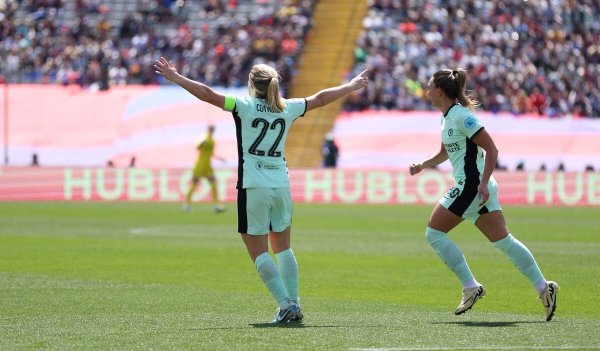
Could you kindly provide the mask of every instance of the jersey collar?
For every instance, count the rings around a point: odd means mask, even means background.
[[[450,111],[453,107],[459,105],[458,103],[454,103],[454,104],[450,106],[446,112],[446,113],[443,114],[443,117],[446,117]]]

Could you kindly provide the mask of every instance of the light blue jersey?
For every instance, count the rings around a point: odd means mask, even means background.
[[[284,157],[284,151],[286,139],[289,129],[295,120],[306,112],[307,104],[305,99],[286,99],[284,111],[278,112],[272,110],[265,100],[251,97],[236,97],[232,112],[236,125],[236,129],[238,149],[238,178],[237,189],[256,188],[285,188],[290,186],[286,163]],[[228,96],[226,100],[234,99]]]
[[[476,222],[480,215],[501,209],[498,199],[498,187],[494,178],[490,177],[488,184],[489,198],[485,204],[481,205],[478,195],[478,188],[485,164],[483,149],[471,140],[484,128],[480,122],[470,110],[458,104],[454,104],[442,118],[442,142],[452,165],[455,184],[439,201],[441,205],[460,217]]]
[[[453,176],[456,182],[467,181],[473,183],[478,183],[484,168],[484,156],[483,149],[474,143],[472,139],[483,127],[479,120],[476,118],[470,110],[458,104],[454,104],[441,119],[442,142],[447,153],[453,169]]]

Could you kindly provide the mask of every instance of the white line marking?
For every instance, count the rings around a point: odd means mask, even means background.
[[[411,351],[434,350],[463,350],[467,349],[472,350],[551,350],[558,349],[565,350],[578,349],[576,350],[584,349],[591,350],[600,349],[600,346],[529,346],[531,347],[523,346],[486,346],[478,347],[466,346],[464,347],[404,347],[382,348],[352,348],[349,350],[372,351]]]
[[[147,230],[144,228],[132,228],[131,230],[130,228],[130,233],[134,235],[142,235],[146,234]]]

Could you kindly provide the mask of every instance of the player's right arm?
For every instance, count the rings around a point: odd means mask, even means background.
[[[442,142],[441,146],[439,151],[425,160],[419,163],[411,163],[409,166],[409,171],[412,176],[420,172],[424,169],[432,167],[437,165],[447,160],[448,160],[448,154]]]
[[[225,97],[211,89],[211,88],[204,84],[190,79],[179,74],[173,64],[162,56],[160,59],[156,60],[154,66],[156,73],[177,84],[199,99],[209,103],[222,109],[225,107]]]

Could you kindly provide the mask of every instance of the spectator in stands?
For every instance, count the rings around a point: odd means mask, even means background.
[[[518,115],[522,114],[526,114],[532,112],[531,103],[530,99],[524,89],[519,89],[516,95],[512,98],[513,102],[513,113]]]
[[[366,67],[371,70],[373,85],[362,95],[368,102],[362,106],[346,101],[345,108],[349,110],[364,109],[422,109],[423,104],[409,87],[412,81],[425,82],[440,64],[466,67],[484,109],[495,112],[529,113],[525,96],[529,96],[534,113],[544,116],[558,117],[567,115],[600,117],[600,71],[596,67],[600,59],[600,49],[597,44],[600,33],[600,2],[594,0],[570,1],[565,2],[478,0],[441,2],[435,1],[371,0],[369,10],[363,22],[364,29],[356,44],[356,66],[350,75]],[[386,99],[386,90],[398,92],[396,99]],[[416,77],[410,77],[406,72],[416,72]]]
[[[474,277],[470,270],[462,252],[448,237],[448,233],[465,219],[472,221],[494,246],[505,254],[518,269],[522,273],[527,277],[537,291],[545,309],[547,321],[551,320],[555,312],[556,304],[556,297],[559,287],[555,282],[545,280],[531,252],[509,232],[498,199],[498,188],[492,173],[497,162],[498,151],[493,140],[472,111],[480,104],[466,94],[467,73],[462,69],[444,69],[438,71],[430,78],[427,88],[427,95],[432,105],[442,112],[442,145],[437,153],[418,163],[412,163],[409,167],[410,174],[414,175],[425,169],[449,160],[452,166],[455,184],[440,200],[433,210],[426,228],[426,239],[444,262],[460,280],[463,286],[462,298],[455,312],[456,316],[464,313],[486,294],[485,288]]]
[[[532,92],[530,96],[530,101],[532,108],[537,114],[541,115],[545,115],[546,111],[546,101],[545,96],[541,93],[539,88],[537,86],[532,89]]]
[[[236,124],[239,154],[238,205],[238,230],[243,240],[263,282],[277,302],[279,310],[272,323],[285,323],[289,321],[301,321],[303,317],[299,304],[298,289],[298,269],[296,260],[290,246],[292,213],[292,201],[289,178],[284,158],[284,148],[288,131],[294,121],[309,111],[329,104],[353,91],[368,86],[368,80],[366,71],[353,78],[349,83],[323,90],[309,97],[302,99],[283,99],[280,95],[279,76],[274,68],[261,64],[251,67],[247,83],[250,96],[242,97],[225,96],[216,92],[204,84],[189,79],[179,74],[172,63],[161,57],[155,64],[156,72],[170,81],[177,83],[197,98],[232,113]],[[270,255],[268,247],[269,239],[278,262],[278,268]]]
[[[247,70],[254,64],[267,63],[275,66],[286,80],[290,80],[307,31],[311,28],[311,14],[314,0],[303,0],[294,5],[283,3],[256,5],[258,11],[238,12],[239,0],[213,0],[206,2],[182,2],[170,0],[154,0],[134,13],[124,14],[119,23],[114,23],[115,11],[97,0],[76,0],[74,18],[65,21],[66,12],[62,12],[63,2],[58,0],[39,1],[35,0],[23,1],[9,0],[0,16],[0,55],[7,63],[0,65],[0,74],[13,83],[46,83],[73,84],[105,90],[114,84],[150,84],[163,82],[151,70],[153,58],[161,53],[173,56],[182,72],[194,79],[226,87],[245,87]],[[200,33],[192,32],[187,15],[201,8],[211,14],[204,19],[205,23]],[[37,15],[25,18],[20,15],[22,7]],[[267,44],[255,50],[254,43]],[[266,23],[272,25],[267,32],[263,27]]]
[[[533,112],[543,116],[566,116],[600,117],[600,71],[596,67],[600,59],[600,49],[597,44],[600,31],[600,4],[594,0],[586,0],[548,5],[548,1],[530,1],[470,0],[465,3],[447,2],[443,7],[435,6],[436,1],[371,0],[371,6],[363,22],[365,30],[357,41],[355,74],[365,66],[371,68],[371,86],[363,91],[359,100],[354,96],[344,104],[347,110],[382,109],[417,110],[430,107],[415,93],[415,87],[424,82],[439,63],[467,67],[484,109],[495,112],[526,110],[515,106],[516,93],[522,89],[529,98]],[[274,64],[287,82],[291,80],[296,60],[311,24],[313,0],[265,3],[250,13],[236,11],[243,2],[234,0],[186,1],[184,6],[173,0],[153,0],[120,23],[112,23],[113,10],[98,0],[76,0],[75,18],[65,21],[65,2],[60,0],[28,1],[5,0],[5,10],[0,11],[0,57],[6,58],[6,64],[0,65],[0,72],[9,82],[79,84],[85,87],[103,85],[97,76],[87,74],[88,64],[98,59],[100,53],[109,58],[108,70],[119,65],[127,69],[126,84],[146,84],[161,83],[148,68],[158,53],[172,56],[182,72],[194,79],[218,85],[244,87],[246,71],[255,63]],[[188,14],[203,12],[203,30],[184,37],[177,28],[190,25]],[[74,82],[58,74],[68,69],[74,71]],[[217,62],[220,68],[219,74],[215,74]],[[268,32],[260,29],[270,24]],[[264,57],[253,57],[259,51]]]

